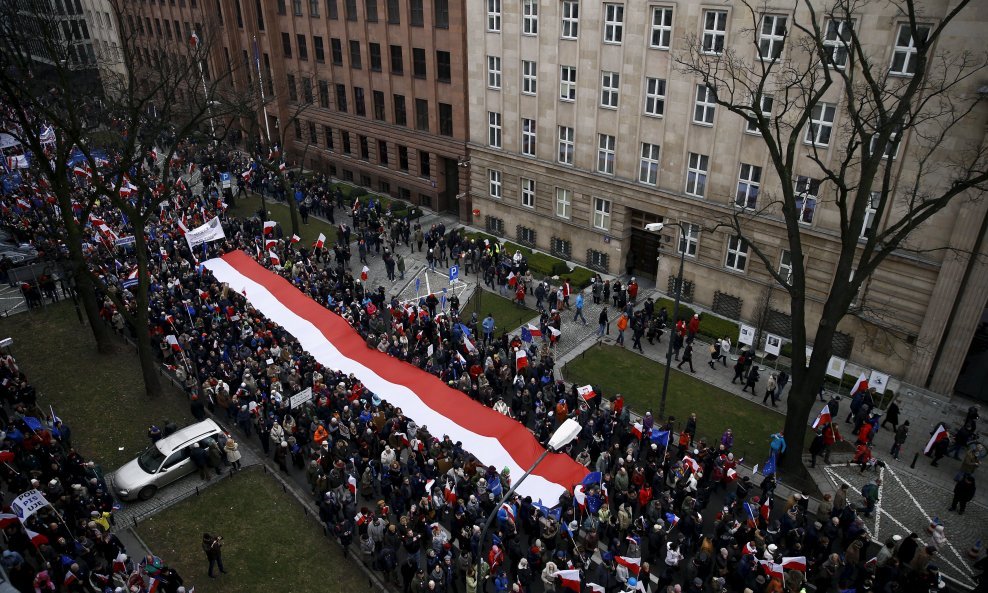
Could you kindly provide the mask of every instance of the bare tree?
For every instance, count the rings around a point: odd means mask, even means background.
[[[975,91],[986,66],[985,52],[937,49],[949,29],[963,14],[971,0],[956,1],[942,14],[926,14],[917,0],[898,0],[880,5],[894,12],[882,18],[904,23],[913,49],[894,56],[892,65],[856,25],[866,10],[874,12],[876,3],[854,0],[797,0],[788,24],[767,21],[772,12],[767,5],[745,2],[737,8],[752,25],[745,33],[755,47],[721,48],[712,39],[689,37],[686,50],[675,57],[681,71],[712,90],[717,105],[737,115],[760,134],[780,187],[756,213],[740,208],[714,225],[742,239],[776,282],[788,294],[792,319],[792,387],[785,427],[787,440],[796,447],[803,443],[816,394],[825,377],[838,325],[853,310],[856,298],[865,283],[890,255],[910,249],[916,230],[954,202],[979,198],[988,183],[988,149],[983,136],[968,145],[957,146],[957,132],[967,124],[983,125],[983,118],[974,113],[980,97]],[[807,317],[806,255],[810,241],[803,231],[809,196],[825,195],[839,214],[838,256],[830,290],[824,294],[819,320]],[[782,220],[791,255],[792,275],[784,278],[755,232],[765,219]],[[759,35],[764,27],[779,27],[771,32],[784,39],[785,47]],[[812,354],[807,361],[808,324],[815,323]],[[842,105],[839,128],[830,128],[837,103]],[[800,463],[799,455],[788,455],[783,464],[791,469]],[[906,137],[909,141],[906,157],[895,159]]]

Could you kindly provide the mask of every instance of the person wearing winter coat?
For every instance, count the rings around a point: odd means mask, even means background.
[[[555,562],[549,561],[546,565],[541,574],[541,578],[544,590],[547,593],[555,593],[556,587],[556,577],[552,575],[559,571]]]
[[[232,468],[231,471],[235,472],[241,469],[241,459],[242,455],[239,451],[239,444],[235,441],[233,437],[228,437],[228,438],[224,447],[224,451],[227,461],[231,464]]]

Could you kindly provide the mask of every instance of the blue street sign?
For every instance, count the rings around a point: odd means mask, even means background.
[[[449,282],[451,283],[458,279],[459,267],[455,265],[454,266],[450,266],[449,271]]]

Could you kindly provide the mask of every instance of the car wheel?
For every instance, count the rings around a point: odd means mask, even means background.
[[[145,501],[149,500],[155,495],[157,491],[157,486],[150,485],[141,489],[138,496],[140,500]]]

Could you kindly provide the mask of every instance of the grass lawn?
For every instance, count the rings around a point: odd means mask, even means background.
[[[677,430],[683,426],[690,413],[697,413],[699,436],[711,444],[719,442],[720,437],[727,428],[731,428],[735,436],[735,448],[751,463],[757,463],[760,456],[767,456],[769,436],[783,428],[784,416],[718,388],[673,368],[670,378],[665,412],[677,418]],[[664,371],[664,365],[615,346],[597,345],[566,365],[563,370],[566,380],[581,384],[592,384],[601,388],[608,397],[620,392],[628,405],[638,412],[651,411],[657,415]]]
[[[149,443],[145,431],[150,424],[161,424],[166,417],[183,427],[193,421],[188,407],[177,393],[150,401],[145,394],[136,351],[121,339],[116,355],[101,355],[96,352],[94,339],[88,325],[81,325],[69,300],[47,308],[0,319],[0,337],[11,337],[15,340],[11,350],[19,365],[39,394],[39,404],[44,410],[49,404],[72,430],[73,445],[85,456],[97,462],[108,472],[131,459]]]
[[[247,593],[277,591],[326,593],[367,591],[373,589],[365,575],[350,561],[343,560],[341,549],[325,537],[316,519],[304,514],[297,501],[283,491],[278,483],[259,469],[243,471],[140,523],[136,530],[153,552],[181,573],[187,586],[192,585],[205,593]],[[202,532],[224,536],[223,561],[228,573],[211,580],[207,574],[208,564],[201,549]]]
[[[321,232],[326,235],[326,247],[330,246],[335,241],[336,235],[335,227],[313,216],[310,216],[308,225],[303,225],[299,216],[301,243],[306,247],[311,246]],[[279,223],[286,238],[291,237],[292,233],[290,210],[287,204],[278,202],[272,198],[265,198],[265,204],[271,215],[271,219]],[[228,215],[249,218],[254,216],[261,207],[261,199],[259,194],[250,193],[248,198],[241,197],[235,200],[235,207],[228,210]]]
[[[474,312],[478,313],[478,318],[482,320],[489,313],[493,314],[496,326],[495,334],[499,335],[501,330],[513,331],[523,324],[531,320],[537,315],[536,311],[527,307],[521,307],[513,303],[510,299],[502,297],[495,293],[483,289],[479,289],[461,309],[461,317],[467,317]]]

